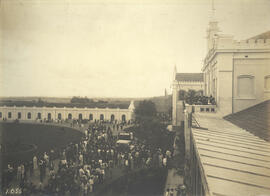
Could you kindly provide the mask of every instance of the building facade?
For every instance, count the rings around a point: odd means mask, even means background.
[[[202,70],[204,74],[205,83],[204,90],[206,96],[213,96],[215,99],[217,104],[218,110],[223,116],[240,111],[244,109],[264,101],[270,98],[270,31],[267,32],[243,41],[235,41],[231,35],[224,35],[219,33],[218,23],[215,21],[209,22],[209,27],[207,31],[207,46],[208,52],[205,58]]]
[[[117,120],[119,122],[128,121],[133,119],[134,111],[135,108],[132,100],[129,107],[125,109],[115,108],[80,108],[72,107],[74,108],[66,107],[30,107],[22,106],[24,107],[10,106],[0,106],[0,119],[15,120],[17,119],[20,120],[32,121],[40,119],[41,120],[64,120],[68,119],[71,120],[75,119],[95,121],[96,120],[113,121]]]
[[[183,115],[181,111],[183,111],[183,101],[179,99],[179,94],[180,90],[186,90],[184,91],[192,90],[199,91],[203,91],[204,87],[204,77],[203,73],[177,73],[176,67],[174,70],[172,88],[172,115],[172,125],[175,126],[180,126],[182,121],[183,121]]]

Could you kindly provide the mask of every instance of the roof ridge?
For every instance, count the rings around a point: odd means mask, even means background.
[[[248,40],[253,39],[257,40],[258,39],[270,39],[270,30],[268,31],[267,31],[263,33],[256,35],[247,39]]]
[[[202,72],[199,72],[195,73],[176,73],[175,78],[175,80],[180,81],[187,81],[192,82],[190,81],[203,82],[204,80],[204,74]]]

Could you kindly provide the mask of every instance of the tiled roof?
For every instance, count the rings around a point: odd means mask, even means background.
[[[204,80],[204,78],[203,73],[176,73],[175,79],[178,81],[192,82],[196,81],[194,82],[203,82]]]
[[[256,39],[254,40],[261,39],[270,39],[270,31],[266,31],[268,32],[265,32],[256,36],[249,38],[250,39]]]
[[[270,100],[266,101],[241,111],[234,114],[229,115],[225,117],[224,118],[234,124],[250,132],[267,141],[270,141]]]

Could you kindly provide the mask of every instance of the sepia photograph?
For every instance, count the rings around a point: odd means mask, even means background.
[[[270,196],[270,0],[0,0],[0,196]]]

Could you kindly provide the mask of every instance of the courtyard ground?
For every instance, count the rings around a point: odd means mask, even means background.
[[[47,151],[53,148],[60,148],[72,142],[76,142],[80,140],[82,134],[78,134],[78,131],[84,133],[85,129],[88,127],[89,123],[80,125],[79,124],[75,124],[71,127],[70,123],[51,123],[29,122],[21,122],[19,123],[8,122],[0,124],[1,133],[5,132],[2,129],[8,130],[7,133],[1,134],[5,139],[9,138],[10,142],[19,139],[24,143],[35,143],[38,147],[39,154],[43,154],[43,152]],[[26,175],[35,186],[40,187],[40,173],[38,168],[31,177],[29,171]],[[123,175],[122,169],[115,168],[112,172],[113,179]],[[111,128],[114,136],[117,136],[119,132],[131,126],[129,125],[124,126],[118,130],[117,129],[113,129],[112,125],[107,125],[112,127]],[[19,187],[18,182],[15,177],[10,185],[9,190],[15,190]],[[42,186],[46,186],[48,182],[49,174],[48,168],[42,185]],[[55,159],[55,167],[57,170],[59,159]]]

